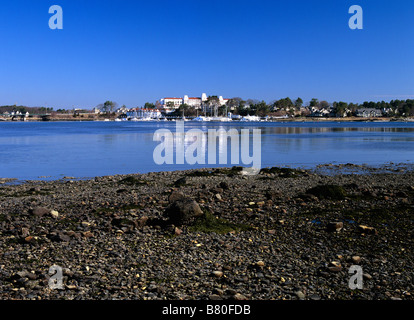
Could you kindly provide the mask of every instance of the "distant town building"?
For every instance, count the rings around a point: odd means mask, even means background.
[[[329,117],[331,110],[326,108],[323,108],[311,107],[310,112],[310,117]]]
[[[160,99],[160,103],[159,106],[164,109],[178,109],[180,105],[185,104],[192,107],[196,109],[201,109],[203,102],[206,102],[208,99],[207,95],[204,93],[199,97],[189,97],[188,95],[184,95],[184,97],[168,97]],[[219,98],[220,105],[225,105],[228,101],[230,99],[225,99],[221,96],[217,97]]]
[[[369,118],[370,117],[381,117],[383,114],[381,110],[373,108],[361,108],[356,111],[356,116],[359,117]]]
[[[130,109],[126,108],[126,106],[123,106],[119,108],[116,110],[116,113],[120,114],[124,114],[128,112],[128,110]]]

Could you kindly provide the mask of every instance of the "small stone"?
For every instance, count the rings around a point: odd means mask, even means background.
[[[182,231],[180,228],[176,227],[175,226],[174,234],[178,236],[179,235],[183,232]]]
[[[295,293],[298,298],[298,299],[303,300],[305,299],[305,294],[301,291],[296,291]]]
[[[312,300],[319,300],[322,298],[320,296],[316,294],[311,294],[309,298]]]
[[[371,275],[367,273],[363,273],[363,278],[368,279],[366,280],[371,280],[372,278],[372,276]]]
[[[52,241],[61,242],[69,242],[70,240],[70,236],[62,232],[52,232],[50,235],[52,236],[50,237]]]
[[[209,296],[209,299],[212,300],[223,300],[223,299],[220,295],[216,294],[213,294]]]
[[[234,299],[239,301],[244,300],[248,300],[247,297],[246,297],[243,295],[239,293],[236,293],[233,297]]]
[[[141,227],[140,228],[144,227],[147,223],[149,218],[146,216],[145,216],[141,217],[141,218],[137,220],[137,227]]]
[[[265,263],[264,262],[260,260],[261,261],[256,262],[256,265],[260,267],[264,267],[265,265]]]
[[[223,276],[224,273],[221,271],[213,271],[212,273],[215,277],[219,278]]]
[[[359,232],[366,234],[370,234],[377,235],[378,233],[376,229],[372,227],[370,227],[363,225],[359,225],[358,228]]]
[[[216,295],[223,296],[224,294],[224,290],[223,290],[219,288],[215,288],[213,291],[213,294],[218,294]]]
[[[342,267],[340,263],[336,261],[333,261],[329,264],[328,269],[333,272],[338,272],[342,270]]]
[[[220,194],[216,194],[215,196],[217,200],[221,201],[222,199],[222,198]]]
[[[37,207],[35,208],[31,210],[30,209],[30,214],[31,213],[36,216],[41,217],[45,215],[50,214],[51,211],[49,209],[42,207]]]
[[[229,295],[233,296],[237,294],[237,291],[233,289],[230,288],[226,290],[225,293]]]
[[[87,238],[89,238],[93,237],[93,233],[89,231],[85,231],[87,232],[83,232],[83,236]]]
[[[230,189],[229,188],[229,187],[228,183],[223,181],[223,182],[220,183],[219,186],[221,188],[224,190]]]
[[[58,211],[52,210],[51,209],[50,214],[53,218],[58,218],[59,216],[59,215]]]
[[[37,278],[36,274],[29,272],[25,270],[23,271],[17,272],[17,275],[21,278],[27,278],[31,280],[35,280]]]
[[[327,225],[327,231],[330,232],[339,232],[343,227],[343,222],[329,222]]]
[[[26,236],[24,240],[28,243],[34,243],[36,241],[35,237],[31,236]]]
[[[30,235],[29,228],[22,227],[21,231],[22,235],[22,237],[26,238],[27,237]]]
[[[354,256],[351,258],[353,263],[357,264],[361,262],[361,258],[358,256]]]
[[[187,184],[187,178],[185,177],[183,177],[174,182],[174,186],[179,187],[179,186],[183,186]]]

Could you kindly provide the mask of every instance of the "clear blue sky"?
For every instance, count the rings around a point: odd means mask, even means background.
[[[61,0],[16,0],[0,2],[0,105],[12,104],[61,108],[83,107],[91,108],[107,100],[133,107],[167,96],[200,96],[202,92],[227,98],[236,96],[269,101],[286,97],[301,97],[306,102],[315,97],[321,100],[356,102],[414,98],[414,1],[409,0],[291,0],[287,1],[201,0],[138,1]],[[349,7],[356,4],[364,9],[364,30],[353,30],[348,29]],[[49,7],[56,4],[63,8],[63,30],[49,30]]]

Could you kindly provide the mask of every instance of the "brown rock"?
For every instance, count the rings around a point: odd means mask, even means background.
[[[37,207],[35,208],[30,210],[30,213],[36,216],[42,217],[42,216],[50,214],[51,210],[48,209],[43,207]]]
[[[28,243],[35,243],[36,241],[36,239],[32,236],[26,236],[24,240]]]
[[[236,293],[233,297],[233,299],[238,300],[248,300],[247,297],[239,293]]]
[[[328,223],[326,228],[328,232],[339,232],[343,227],[343,222],[330,222]]]
[[[147,223],[149,218],[146,216],[141,217],[140,219],[138,219],[137,223],[137,227],[141,228],[145,226]]]
[[[86,238],[90,238],[93,237],[93,233],[89,231],[85,231],[87,232],[83,232],[83,236]]]
[[[180,228],[176,227],[175,228],[174,232],[176,236],[177,235],[179,235],[183,232],[182,231]]]
[[[178,200],[181,200],[185,198],[184,194],[182,192],[174,191],[170,194],[170,195],[168,199],[169,202],[172,203]]]
[[[30,235],[29,228],[23,227],[22,227],[21,231],[22,237],[26,238],[27,237]]]
[[[370,227],[363,225],[359,225],[358,227],[358,231],[361,233],[368,234],[372,234],[377,235],[378,233],[376,229],[372,227]]]
[[[261,261],[256,262],[256,265],[259,267],[264,267],[265,265],[264,261],[260,260]]]
[[[333,272],[338,272],[342,270],[342,266],[339,262],[335,261],[333,261],[328,265],[328,269]]]
[[[213,270],[212,275],[218,278],[221,278],[222,277],[224,273],[221,271],[214,271]]]
[[[189,198],[183,198],[185,199],[178,200],[174,202],[165,210],[165,214],[168,218],[172,224],[180,226],[180,225],[187,224],[191,223],[194,219],[203,215],[204,214],[197,202]]]
[[[354,256],[351,258],[353,263],[357,264],[361,262],[361,258],[358,256]]]

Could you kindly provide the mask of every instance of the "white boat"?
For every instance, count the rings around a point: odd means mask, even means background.
[[[240,121],[247,122],[255,121],[259,121],[261,120],[260,117],[256,116],[251,116],[250,115],[242,117]]]
[[[119,118],[116,118],[115,121],[118,122],[123,121]]]
[[[233,120],[232,119],[228,117],[213,117],[212,116],[211,121],[228,122]]]
[[[199,116],[195,118],[194,117],[193,121],[198,121],[202,122],[207,121],[211,121],[211,118],[209,117],[203,116]]]
[[[142,118],[138,118],[134,117],[134,118],[129,119],[132,121],[142,122],[140,121],[153,121],[157,120],[149,117]]]

